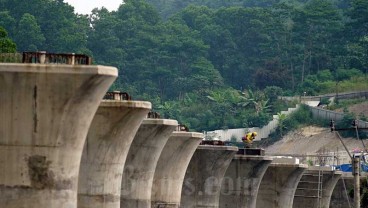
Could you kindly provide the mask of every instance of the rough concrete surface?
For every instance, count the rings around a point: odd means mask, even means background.
[[[0,204],[2,208],[48,207],[57,208],[75,208],[77,204],[77,184],[79,167],[83,145],[91,122],[101,100],[109,87],[117,76],[117,68],[100,66],[53,65],[35,64],[0,64],[0,166]]]
[[[340,177],[332,193],[330,203],[330,208],[349,208],[353,206],[354,201],[353,197],[350,197],[349,192],[354,189],[354,179],[351,173],[348,173],[349,175],[350,176],[346,176],[347,173],[344,173],[344,176]],[[361,176],[360,181],[364,180],[368,177],[366,176]]]
[[[181,196],[182,185],[187,167],[197,147],[203,138],[203,134],[192,132],[180,132],[174,131],[170,137],[161,153],[155,171],[153,182],[151,200],[152,207],[157,208],[175,208],[179,207]]]
[[[298,184],[302,176],[304,171],[307,169],[307,165],[291,164],[276,163],[272,163],[268,168],[262,179],[259,189],[257,198],[256,207],[259,208],[292,208],[293,204],[294,195]]]
[[[342,172],[338,171],[331,170],[326,170],[322,167],[315,166],[309,168],[304,172],[302,177],[298,184],[296,192],[294,197],[293,208],[306,207],[314,208],[318,208],[329,207],[330,203],[331,196],[337,182],[342,175]]]
[[[84,146],[80,168],[78,190],[78,208],[120,208],[120,194],[123,169],[130,146],[135,135],[141,123],[151,108],[151,103],[142,101],[133,101],[105,100],[100,105],[95,115],[88,133],[86,142]]]
[[[271,157],[257,156],[235,155],[228,168],[223,179],[222,183],[219,207],[224,208],[255,208],[258,191],[262,178],[268,167],[272,161]]]
[[[151,207],[151,196],[152,184],[157,162],[164,147],[173,131],[175,130],[178,124],[177,120],[161,119],[144,119],[137,132],[131,145],[124,168],[121,191],[121,207],[123,208],[127,207],[132,208],[146,208]]]
[[[182,189],[180,207],[185,208],[205,207],[212,208],[219,207],[219,200],[222,181],[226,171],[238,149],[237,147],[225,146],[199,145],[190,161],[190,162],[186,172]]]

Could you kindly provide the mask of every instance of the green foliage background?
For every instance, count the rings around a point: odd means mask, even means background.
[[[119,69],[119,77],[111,89],[129,92],[136,99],[152,101],[154,108],[167,118],[173,118],[197,131],[258,126],[262,126],[278,112],[286,108],[286,104],[276,99],[278,95],[300,95],[305,92],[309,95],[340,91],[360,90],[368,88],[367,74],[368,62],[368,4],[366,0],[235,0],[228,1],[216,0],[146,0],[127,0],[115,11],[109,11],[103,8],[93,10],[90,15],[75,14],[73,7],[61,0],[0,0],[0,25],[8,35],[1,35],[0,42],[6,40],[7,49],[0,52],[13,52],[16,46],[8,41],[15,41],[18,51],[39,50],[62,53],[83,53],[93,56],[95,63],[114,66]]]

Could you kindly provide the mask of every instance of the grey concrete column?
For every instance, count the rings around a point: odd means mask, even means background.
[[[151,200],[152,207],[157,208],[175,208],[179,207],[181,196],[182,185],[187,167],[197,147],[203,138],[203,134],[192,132],[179,132],[175,131],[172,134],[166,144],[159,158],[155,171],[153,182]]]
[[[101,104],[96,113],[88,133],[86,142],[84,146],[80,168],[78,188],[78,208],[120,208],[120,194],[123,169],[130,146],[135,135],[141,123],[151,108],[151,103],[148,102],[138,101],[105,100]]]
[[[0,208],[11,208],[33,207],[42,208],[77,208],[77,195],[78,175],[83,145],[93,117],[104,94],[117,76],[117,68],[100,66],[83,66],[32,64],[0,64],[0,176]]]
[[[199,145],[190,162],[186,172],[182,189],[180,207],[187,208],[204,207],[211,208],[215,208],[219,207],[219,200],[222,181],[226,171],[238,149],[237,147],[225,146]]]
[[[338,181],[335,187],[331,196],[330,205],[331,208],[345,208],[352,207],[354,199],[352,199],[354,198],[349,196],[349,191],[353,189],[354,189],[354,178],[351,172],[343,172],[343,174]],[[361,181],[365,180],[368,176],[368,175],[363,172],[361,177],[360,178]]]
[[[142,208],[151,207],[151,198],[152,184],[157,162],[164,147],[173,131],[174,131],[178,124],[177,120],[161,119],[145,119],[139,128],[130,148],[124,168],[122,183],[121,199],[121,203],[120,207],[125,208]]]
[[[239,155],[235,155],[228,168],[223,179],[222,183],[220,199],[220,208],[255,208],[258,190],[263,176],[272,161],[270,157],[261,156]]]
[[[307,165],[296,164],[278,163],[272,163],[268,168],[264,175],[259,188],[256,205],[257,208],[292,208],[293,204],[294,195],[298,184],[303,173],[307,169]]]
[[[342,176],[342,172],[338,171],[334,171],[331,167],[311,166],[304,173],[298,185],[297,189],[295,193],[293,207],[296,208],[303,207],[318,208],[329,207],[331,196],[337,182],[340,178]]]

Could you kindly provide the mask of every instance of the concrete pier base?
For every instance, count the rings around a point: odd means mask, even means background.
[[[0,208],[46,207],[59,208],[77,208],[77,195],[78,175],[83,145],[91,122],[101,100],[109,87],[116,78],[117,72],[116,67],[92,66],[29,64],[0,64],[0,181]]]
[[[146,208],[151,207],[151,196],[152,184],[157,162],[164,147],[173,131],[175,130],[178,125],[177,120],[161,119],[145,119],[139,128],[130,148],[124,168],[121,191],[121,203],[120,207],[125,208]]]
[[[293,208],[305,207],[316,208],[329,207],[330,203],[331,196],[336,184],[342,175],[342,172],[338,171],[334,171],[331,167],[311,166],[304,173],[297,187],[294,198]]]
[[[354,197],[349,195],[350,190],[354,190],[354,178],[351,172],[343,172],[343,174],[338,181],[335,187],[331,196],[330,205],[331,208],[341,208],[352,207],[354,202]],[[361,178],[360,176],[361,183],[364,183],[368,176],[368,174],[363,172],[362,172]]]
[[[135,135],[141,123],[151,108],[151,103],[147,102],[137,101],[104,100],[99,107],[95,115],[88,133],[86,142],[84,146],[80,168],[78,190],[78,208],[120,208],[120,194],[123,169],[130,146]]]
[[[154,176],[152,189],[151,202],[152,207],[157,208],[175,208],[179,207],[181,196],[181,192],[185,174],[189,163],[197,147],[203,138],[203,134],[191,132],[178,132],[173,132],[162,151],[157,164]]]
[[[182,189],[180,207],[187,208],[205,207],[210,208],[214,208],[219,207],[219,200],[222,181],[226,171],[238,149],[238,147],[224,146],[200,145],[196,150],[190,162],[186,172]]]
[[[261,156],[241,155],[235,155],[228,168],[226,172],[222,183],[220,199],[220,208],[255,208],[256,204],[257,195],[260,184],[264,174],[272,161],[270,157]]]
[[[296,164],[290,163],[280,163],[274,159],[273,163],[269,167],[264,175],[259,188],[256,205],[257,208],[292,208],[293,204],[294,195],[298,184],[304,172],[307,168],[307,165]],[[282,162],[288,162],[284,158]]]

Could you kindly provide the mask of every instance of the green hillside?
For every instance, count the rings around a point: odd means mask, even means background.
[[[368,89],[367,73],[368,63],[368,2],[364,0],[342,1],[331,0],[287,1],[204,1],[196,6],[187,1],[149,1],[153,6],[142,0],[128,0],[115,12],[110,12],[105,9],[96,9],[89,15],[76,15],[72,6],[60,0],[1,0],[0,5],[0,26],[6,29],[9,38],[17,44],[17,51],[33,51],[42,50],[50,52],[83,53],[93,56],[96,64],[111,65],[119,68],[119,77],[111,89],[129,92],[136,99],[151,100],[154,108],[167,118],[173,118],[197,131],[225,128],[238,128],[250,126],[262,126],[278,111],[287,107],[287,104],[275,99],[278,95],[301,95],[304,91],[309,95],[329,92]],[[180,3],[179,10],[169,9]],[[165,9],[170,11],[163,15]]]

